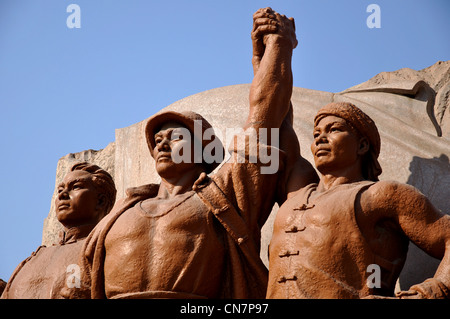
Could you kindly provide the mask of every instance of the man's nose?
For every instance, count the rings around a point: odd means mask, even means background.
[[[156,146],[158,150],[159,151],[166,150],[164,151],[170,150],[170,140],[167,138],[165,138],[161,140]]]
[[[64,199],[68,199],[69,198],[69,194],[67,189],[65,187],[65,189],[58,193],[58,199],[60,200]]]
[[[319,135],[315,137],[314,142],[317,145],[324,143],[328,142],[327,141],[327,134],[324,132],[320,133]]]

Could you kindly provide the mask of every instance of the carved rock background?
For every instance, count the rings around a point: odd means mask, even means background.
[[[450,150],[450,61],[439,62],[427,68],[419,71],[406,68],[393,72],[382,72],[368,81],[339,93],[330,93],[294,87],[292,98],[294,109],[294,127],[300,141],[302,154],[308,161],[314,162],[309,147],[312,141],[313,119],[318,109],[329,102],[338,101],[352,102],[373,118],[377,125],[382,139],[380,161],[383,171],[380,180],[392,179],[415,186],[431,199],[434,205],[446,213],[450,213],[450,166],[449,162]],[[80,161],[87,161],[95,163],[110,172],[115,179],[118,199],[124,196],[126,188],[139,185],[158,182],[159,178],[154,169],[154,163],[149,153],[143,134],[146,119],[131,126],[115,130],[116,140],[100,151],[89,150],[74,154],[69,154],[58,161],[55,186],[59,183],[73,163]],[[192,110],[202,114],[217,130],[221,130],[225,136],[226,128],[240,128],[248,113],[248,102],[249,84],[241,84],[209,90],[187,97],[172,104],[160,111],[173,110],[177,111]],[[427,255],[411,244],[406,264],[400,276],[399,284],[401,289],[406,289],[410,286],[432,276],[438,264],[437,260]],[[49,245],[56,241],[60,226],[56,219],[53,204],[55,195],[53,195],[49,214],[44,223],[42,244]],[[279,207],[275,207],[262,232],[261,257],[267,266],[267,246],[270,241],[274,216]]]

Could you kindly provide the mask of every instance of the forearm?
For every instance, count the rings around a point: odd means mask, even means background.
[[[433,206],[429,200],[422,194],[414,188],[409,187],[410,193],[405,192],[401,195],[407,195],[408,201],[403,205],[408,205],[410,209],[404,208],[400,210],[407,213],[399,213],[399,220],[403,230],[408,237],[419,247],[429,255],[433,257],[441,260],[433,278],[430,278],[419,284],[412,286],[409,291],[398,293],[399,297],[404,298],[425,298],[429,299],[444,298],[450,298],[450,216],[443,213]],[[396,193],[403,193],[398,188]]]
[[[256,129],[261,127],[270,128],[279,128],[289,110],[292,91],[293,80],[291,66],[292,53],[293,49],[290,43],[278,35],[271,35],[267,37],[264,55],[257,65],[253,64],[256,71],[250,90],[249,101],[250,99],[250,111],[245,128],[252,126]]]

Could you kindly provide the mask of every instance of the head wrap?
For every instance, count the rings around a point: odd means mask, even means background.
[[[373,120],[361,110],[353,104],[345,102],[339,102],[337,103],[329,103],[319,110],[314,120],[314,126],[316,126],[321,119],[330,115],[339,117],[345,120],[356,130],[363,136],[368,139],[370,146],[368,154],[363,161],[363,176],[369,180],[378,181],[378,177],[382,171],[381,167],[378,161],[378,157],[380,153],[381,143],[379,132]]]

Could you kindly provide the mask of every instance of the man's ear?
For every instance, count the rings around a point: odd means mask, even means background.
[[[97,198],[97,202],[96,209],[98,210],[105,211],[106,209],[107,202],[107,198],[105,194],[99,194]]]
[[[367,138],[365,137],[361,137],[363,138],[360,138],[359,142],[358,155],[362,155],[366,154],[369,150],[370,146],[370,144]]]
[[[96,207],[97,215],[97,223],[104,217],[107,215],[107,205],[108,201],[107,200],[107,196],[104,194],[99,194],[97,198],[97,203]]]

